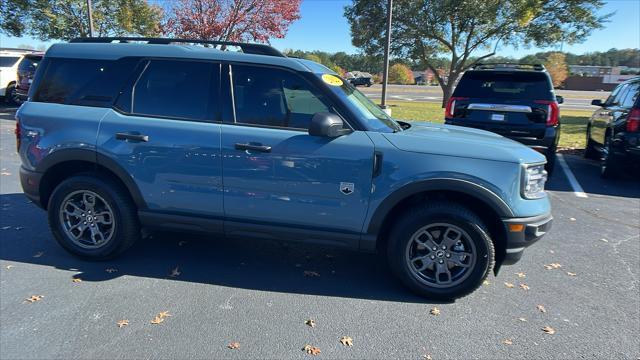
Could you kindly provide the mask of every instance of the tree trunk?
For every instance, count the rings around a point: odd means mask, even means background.
[[[452,81],[450,77],[445,85],[441,85],[441,86],[443,93],[442,108],[446,107],[447,103],[453,92],[454,88],[455,80]]]

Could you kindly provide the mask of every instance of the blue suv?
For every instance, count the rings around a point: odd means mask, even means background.
[[[195,40],[122,38],[91,38],[51,46],[37,70],[28,99],[17,112],[16,136],[22,164],[20,175],[25,194],[47,212],[51,230],[59,244],[74,255],[90,259],[110,259],[128,249],[141,235],[141,229],[206,232],[239,239],[254,238],[318,243],[384,254],[397,277],[417,293],[436,299],[452,299],[472,293],[492,271],[518,260],[525,249],[549,231],[552,217],[544,186],[547,176],[542,155],[514,141],[486,131],[453,126],[395,121],[355,88],[326,67],[307,60],[288,58],[267,45],[200,41],[208,47],[197,45]]]

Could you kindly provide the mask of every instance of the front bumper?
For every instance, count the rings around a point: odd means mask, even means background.
[[[531,245],[540,239],[550,230],[553,219],[551,213],[538,216],[523,218],[510,218],[501,220],[505,227],[506,235],[506,254],[502,264],[507,265],[514,264],[521,258],[525,248]]]
[[[24,193],[32,202],[40,207],[44,208],[40,200],[40,182],[42,178],[43,174],[41,173],[25,169],[24,167],[20,167],[20,177],[21,185],[23,189]]]

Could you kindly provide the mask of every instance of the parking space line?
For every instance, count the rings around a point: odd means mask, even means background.
[[[574,175],[570,168],[566,162],[562,154],[557,154],[557,158],[570,184],[574,191],[575,196],[581,198],[588,198],[587,194],[586,194]]]

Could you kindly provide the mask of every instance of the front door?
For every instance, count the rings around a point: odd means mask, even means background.
[[[317,112],[333,111],[328,101],[309,83],[298,75],[283,69],[255,66],[239,65],[232,68],[233,91],[235,108],[235,124],[222,124],[222,148],[224,177],[225,231],[230,235],[253,235],[269,238],[321,241],[326,240],[343,242],[349,246],[356,246],[367,211],[372,182],[374,146],[366,132],[358,131],[336,138],[310,136],[307,131],[312,115]]]
[[[218,97],[220,64],[195,61],[150,60],[144,69],[118,99],[115,110],[110,110],[101,123],[97,144],[100,153],[115,161],[127,173],[131,175],[151,212],[190,215],[220,219],[221,226],[223,213],[222,196],[222,162],[220,154],[220,131]]]

